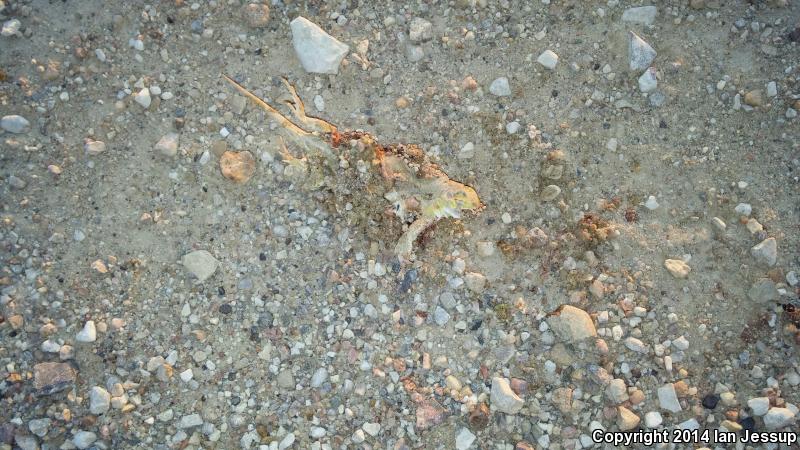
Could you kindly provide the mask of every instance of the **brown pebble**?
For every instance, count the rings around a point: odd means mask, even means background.
[[[399,109],[405,109],[409,107],[409,103],[410,103],[408,98],[404,96],[399,96],[395,101],[395,106]]]
[[[511,378],[510,382],[510,386],[513,392],[519,395],[525,395],[528,390],[528,384],[525,380],[517,378]]]
[[[752,90],[746,93],[744,97],[744,103],[750,106],[757,107],[763,105],[763,96],[760,90],[756,89],[757,90]]]
[[[237,152],[226,151],[220,158],[220,168],[224,177],[238,183],[243,183],[249,180],[255,172],[255,159],[251,153],[247,151]]]
[[[529,443],[524,441],[519,441],[515,446],[515,450],[533,450],[537,449],[533,445]]]
[[[489,423],[490,419],[490,411],[488,405],[485,403],[478,403],[470,412],[468,418],[468,422],[471,429],[476,430],[481,430],[487,427]]]
[[[243,16],[249,27],[254,28],[262,28],[266,27],[269,21],[270,14],[269,6],[265,4],[254,4],[253,3],[246,5],[242,8]]]
[[[39,395],[47,395],[68,389],[72,385],[74,385],[76,377],[76,371],[67,363],[44,362],[34,365],[34,388],[38,391]]]
[[[688,393],[689,387],[685,381],[681,380],[678,381],[674,383],[673,384],[674,388],[678,396],[681,397],[686,396]]]
[[[212,143],[211,150],[212,154],[218,158],[222,156],[222,154],[226,152],[227,150],[227,146],[225,142],[220,140],[219,140]]]

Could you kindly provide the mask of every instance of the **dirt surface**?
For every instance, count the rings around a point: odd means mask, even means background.
[[[710,0],[655,2],[656,16],[632,22],[626,10],[648,3],[576,1],[427,1],[422,3],[277,1],[259,9],[238,1],[77,2],[0,0],[4,32],[0,40],[0,244],[0,448],[287,448],[576,449],[594,446],[592,430],[694,429],[736,431],[797,431],[799,245],[800,3],[793,1],[722,2]],[[415,144],[452,179],[473,187],[485,206],[458,219],[444,218],[422,234],[409,261],[394,251],[405,227],[381,192],[355,181],[373,162],[351,160],[324,173],[325,183],[312,183],[319,160],[300,172],[281,155],[281,126],[224,81],[224,73],[288,115],[284,76],[304,100],[308,112],[346,130],[361,130],[382,144]],[[336,75],[306,73],[297,57],[289,23],[302,15],[350,48]],[[630,31],[653,47],[657,87],[639,84],[644,71],[629,69]],[[552,70],[536,61],[546,49],[559,56]],[[706,441],[676,445],[680,448],[715,447]],[[305,150],[289,143],[288,152],[300,159]],[[496,89],[504,77],[511,92]]]

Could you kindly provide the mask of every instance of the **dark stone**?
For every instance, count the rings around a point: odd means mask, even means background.
[[[220,305],[218,309],[220,313],[225,314],[230,314],[232,312],[232,308],[230,304],[226,303],[221,305]]]
[[[703,407],[707,409],[715,409],[717,405],[720,398],[717,395],[713,394],[708,394],[703,398],[702,403]]]
[[[755,419],[752,417],[747,417],[739,420],[739,424],[741,425],[744,430],[753,431],[755,427]]]

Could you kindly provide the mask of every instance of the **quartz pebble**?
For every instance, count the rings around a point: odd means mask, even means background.
[[[559,59],[558,55],[554,52],[550,50],[546,50],[537,57],[537,62],[544,67],[551,70],[555,69]]]
[[[177,155],[177,153],[179,142],[179,134],[172,132],[170,132],[160,138],[156,144],[154,149],[162,155],[168,157],[173,157]]]
[[[201,282],[204,281],[212,275],[216,270],[218,262],[207,250],[198,250],[185,255],[183,257],[181,262],[184,267]]]
[[[256,166],[255,157],[248,151],[232,152],[234,151],[225,151],[220,158],[220,169],[223,176],[228,179],[236,183],[245,183],[255,174]]]
[[[680,412],[682,408],[678,400],[674,386],[671,382],[662,386],[657,389],[659,404],[661,408],[674,413]]]
[[[786,427],[795,422],[796,410],[794,411],[790,409],[781,407],[773,407],[764,415],[763,419],[765,427],[769,430],[777,430]]]
[[[455,441],[455,446],[457,450],[467,450],[471,447],[477,437],[467,428],[463,427],[456,435]]]
[[[134,101],[145,109],[149,108],[151,104],[152,100],[149,89],[145,87],[138,92],[134,96]]]
[[[770,404],[769,398],[765,397],[758,397],[747,400],[747,405],[751,410],[753,415],[758,416],[762,416],[766,414],[769,410]]]
[[[97,436],[95,433],[81,430],[76,433],[73,437],[72,442],[77,448],[82,450],[88,448],[97,440]]]
[[[491,405],[493,409],[508,414],[517,414],[522,408],[525,402],[516,394],[512,390],[508,379],[499,377],[494,377],[492,380],[491,395]]]
[[[658,84],[657,82],[656,71],[654,67],[649,67],[638,79],[638,84],[641,92],[646,93],[652,92],[656,89]]]
[[[409,39],[413,42],[421,42],[430,40],[432,37],[432,23],[422,18],[416,17],[411,22],[409,28]]]
[[[507,77],[501,77],[494,80],[490,85],[489,90],[493,95],[501,97],[504,96],[511,96],[511,91]]]
[[[620,405],[617,409],[617,419],[616,423],[620,431],[626,431],[631,430],[637,427],[641,421],[640,417],[627,408]]]
[[[650,67],[651,64],[657,55],[656,51],[643,39],[635,33],[631,31],[629,34],[629,67],[631,71],[642,71]]]
[[[591,318],[588,313],[580,309],[570,305],[563,305],[551,314],[548,318],[547,323],[560,338],[570,343],[576,343],[584,339],[597,336],[597,332]]]
[[[85,323],[83,328],[76,336],[76,341],[81,342],[88,343],[96,341],[96,332],[95,321],[90,320]]]
[[[751,248],[751,255],[760,263],[769,266],[774,266],[777,261],[777,243],[774,237],[770,237]]]
[[[107,390],[99,386],[95,386],[90,390],[89,397],[89,409],[92,414],[98,415],[106,413],[110,409],[111,395]]]
[[[87,139],[84,144],[84,150],[87,154],[92,155],[98,155],[106,151],[106,144],[102,141]]]
[[[349,51],[349,47],[328,34],[317,25],[302,16],[298,16],[290,24],[292,35],[292,42],[296,53],[305,71],[309,73],[332,74],[338,73],[341,62]]]
[[[646,25],[651,25],[654,23],[657,13],[657,8],[654,6],[642,6],[640,7],[634,7],[626,9],[623,13],[622,18],[623,22],[628,22]]]

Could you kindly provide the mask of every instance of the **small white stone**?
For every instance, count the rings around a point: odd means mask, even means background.
[[[313,100],[315,107],[317,111],[321,112],[325,110],[325,103],[324,98],[320,95],[315,95],[315,96]]]
[[[736,213],[746,216],[750,216],[752,212],[752,207],[750,204],[746,203],[739,203],[734,209]]]
[[[629,395],[627,393],[627,387],[624,380],[617,378],[615,378],[607,385],[605,391],[606,397],[610,400],[615,404],[623,403],[629,399]]]
[[[787,408],[772,407],[769,410],[763,418],[765,426],[768,430],[775,430],[783,428],[795,422],[796,413]]]
[[[638,79],[638,84],[641,92],[648,93],[654,91],[657,87],[657,82],[656,71],[654,67],[649,67]]]
[[[541,53],[537,59],[537,62],[546,68],[551,70],[555,69],[559,59],[558,55],[554,52],[548,49]]]
[[[473,142],[467,142],[460,150],[458,154],[458,158],[463,159],[470,159],[474,157],[475,151],[475,147]]]
[[[221,137],[226,138],[231,134],[229,130],[225,127],[222,127],[219,132],[219,133]]]
[[[378,423],[371,422],[367,422],[362,425],[362,429],[368,434],[373,437],[377,436],[381,429],[381,425]]]
[[[499,377],[493,377],[492,382],[490,400],[492,408],[501,412],[512,415],[517,413],[522,409],[524,402],[511,388],[508,379]]]
[[[606,148],[612,152],[616,151],[618,147],[618,140],[615,138],[611,138],[607,141]]]
[[[508,134],[514,134],[518,132],[521,126],[519,122],[515,121],[512,121],[506,125],[506,130]]]
[[[432,23],[422,18],[417,17],[411,20],[409,28],[409,39],[413,42],[421,42],[426,41],[432,39]]]
[[[674,413],[679,412],[683,409],[680,404],[673,384],[669,383],[662,386],[657,389],[659,404],[661,408]]]
[[[652,210],[656,210],[659,206],[659,204],[654,196],[650,195],[644,205],[647,209]]]
[[[90,447],[97,439],[96,433],[81,430],[74,434],[72,442],[77,448],[82,450]]]
[[[200,281],[204,281],[214,273],[219,262],[206,250],[199,250],[190,253],[183,256],[182,261],[182,265]]]
[[[187,382],[189,382],[193,377],[193,372],[191,368],[189,368],[179,374],[182,381]]]
[[[476,437],[468,428],[464,427],[456,434],[456,450],[466,450],[470,448],[475,441]]]
[[[107,390],[99,386],[95,386],[90,390],[89,397],[89,412],[95,415],[103,414],[110,409],[111,395]]]
[[[159,138],[161,139],[156,143],[154,149],[162,155],[168,157],[173,157],[177,155],[178,148],[179,144],[179,133],[171,132]]]
[[[489,90],[493,95],[502,97],[503,96],[511,96],[511,91],[507,77],[499,77],[494,80],[490,85]]]
[[[134,95],[134,101],[147,110],[151,104],[152,100],[150,94],[149,88],[144,88]]]
[[[777,85],[775,81],[770,81],[767,85],[766,92],[767,90],[767,96],[769,97],[773,97],[777,96]]]
[[[774,266],[777,261],[777,243],[774,237],[770,237],[751,248],[751,255],[760,263],[770,266]]]
[[[633,32],[629,32],[629,68],[633,71],[637,71],[644,70],[650,67],[651,64],[657,55],[657,52],[642,38]]]
[[[293,47],[305,71],[310,73],[337,74],[342,61],[349,51],[349,47],[328,34],[317,25],[302,16],[298,16],[290,24]]]
[[[167,92],[163,92],[160,96],[162,100],[171,100],[174,96],[172,92],[166,91]]]
[[[669,271],[672,276],[679,279],[687,278],[691,270],[691,268],[687,263],[682,260],[672,259],[667,259],[664,263],[665,268]]]
[[[76,334],[76,340],[79,342],[86,342],[84,343],[94,342],[96,339],[96,330],[94,321],[90,320],[85,323],[85,324],[82,330]]]
[[[663,421],[663,419],[660,413],[656,411],[650,411],[645,414],[645,427],[652,429],[659,427]]]
[[[18,34],[21,26],[21,22],[17,19],[11,19],[4,22],[0,31],[0,34],[5,37],[9,37]]]
[[[30,127],[30,122],[22,116],[16,115],[5,115],[0,120],[0,128],[6,131],[11,133],[18,134],[23,133],[28,131]]]

